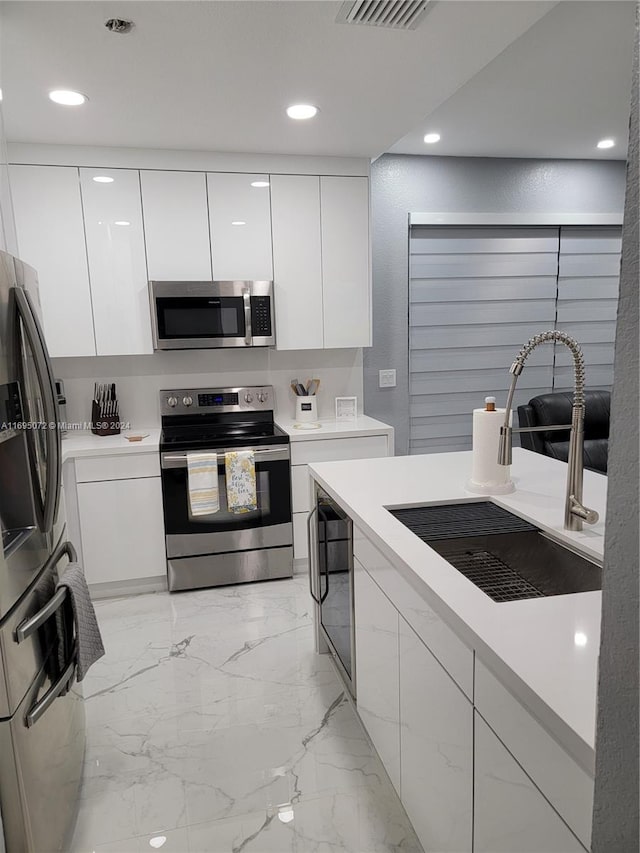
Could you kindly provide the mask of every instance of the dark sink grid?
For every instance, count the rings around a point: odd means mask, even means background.
[[[490,502],[481,501],[459,504],[406,508],[388,511],[404,524],[493,600],[499,603],[596,590],[601,589],[601,570],[599,566],[550,539],[536,527]]]

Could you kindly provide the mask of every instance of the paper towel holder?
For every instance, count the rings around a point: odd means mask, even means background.
[[[476,494],[487,495],[500,495],[512,493],[516,488],[513,482],[509,476],[506,481],[499,481],[503,478],[481,480],[480,478],[474,479],[474,475],[479,474],[474,456],[471,475],[465,486],[466,490]],[[492,458],[496,459],[500,434],[499,429],[501,425],[501,415],[505,416],[506,412],[496,408],[496,398],[492,396],[486,396],[484,409],[474,410],[474,452],[479,452],[476,443],[476,412],[480,418],[485,413],[491,413],[491,418],[495,417],[496,441],[495,453]],[[496,461],[496,468],[500,469]]]

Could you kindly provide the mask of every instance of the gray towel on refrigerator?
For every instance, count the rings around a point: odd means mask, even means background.
[[[90,596],[83,569],[78,563],[69,563],[58,582],[57,588],[64,587],[68,589],[72,608],[75,627],[77,650],[77,680],[82,682],[90,666],[105,654],[104,648],[94,608]]]

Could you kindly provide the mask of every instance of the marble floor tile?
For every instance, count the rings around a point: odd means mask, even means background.
[[[97,611],[107,653],[92,669],[83,683],[88,723],[85,774],[71,853],[138,853],[143,850],[267,853],[293,851],[376,853],[380,851],[419,851],[418,842],[391,786],[362,729],[327,656],[315,655],[307,585],[303,577],[289,580],[170,595],[164,593],[98,602]]]

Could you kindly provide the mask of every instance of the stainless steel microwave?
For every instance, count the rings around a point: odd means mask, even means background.
[[[149,289],[154,350],[269,346],[275,343],[273,299],[273,283],[269,281],[149,281]]]

